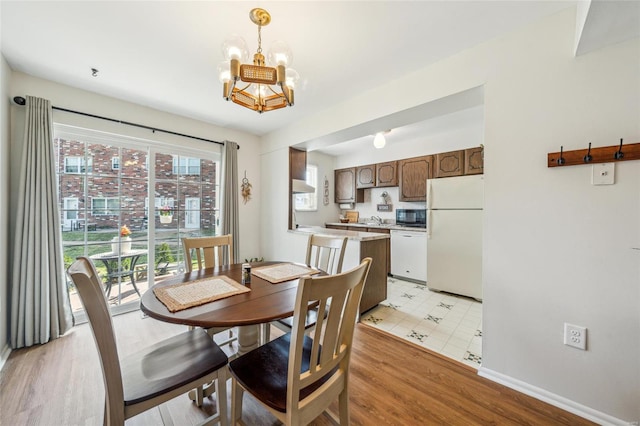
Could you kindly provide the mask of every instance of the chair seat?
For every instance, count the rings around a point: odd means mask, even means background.
[[[287,376],[291,335],[287,333],[230,362],[229,367],[231,373],[244,388],[250,389],[254,396],[267,405],[276,410],[282,412],[286,412]],[[305,335],[303,345],[301,372],[308,370],[312,344],[312,339]],[[331,371],[326,377],[305,388],[300,391],[300,400],[304,399],[323,384],[331,375]]]
[[[309,309],[306,316],[305,323],[305,329],[308,329],[316,325],[317,321],[317,309]],[[277,320],[277,322],[285,326],[289,329],[293,329],[293,316]],[[326,318],[326,312],[325,315]]]
[[[227,356],[203,329],[196,329],[180,334],[148,347],[121,360],[121,368],[123,381],[124,401],[125,405],[133,405],[150,399],[185,385],[197,378],[214,372],[227,364],[228,360]]]

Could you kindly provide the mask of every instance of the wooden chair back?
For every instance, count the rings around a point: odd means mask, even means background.
[[[304,277],[300,279],[295,306],[293,328],[291,334],[287,382],[287,410],[288,424],[307,424],[324,411],[334,399],[341,395],[340,410],[347,410],[348,404],[343,398],[347,399],[345,390],[348,386],[349,364],[354,330],[360,301],[371,263],[371,258],[364,258],[360,265],[347,272],[334,275],[315,277]],[[302,353],[305,340],[305,319],[311,302],[318,302],[317,324],[311,336],[313,340],[310,353]],[[303,400],[300,400],[300,390],[312,385],[320,380],[324,382],[318,392],[314,392]],[[308,360],[309,366],[308,370],[300,372],[304,359]],[[348,417],[348,413],[341,412],[340,418]]]
[[[105,389],[105,424],[119,424],[118,419],[124,419],[124,394],[121,370],[114,331],[108,303],[104,292],[102,283],[92,261],[86,257],[79,257],[68,269],[68,273],[73,281],[84,306],[98,351],[101,364]]]
[[[187,273],[193,271],[193,264],[195,259],[197,265],[197,269],[226,265],[234,263],[233,252],[233,239],[231,233],[223,236],[184,238],[182,240],[185,256],[185,265]],[[192,257],[192,250],[196,254]]]
[[[342,272],[342,267],[347,241],[347,237],[334,237],[312,234],[309,238],[307,247],[306,260],[306,264],[322,270],[329,274],[334,274]]]

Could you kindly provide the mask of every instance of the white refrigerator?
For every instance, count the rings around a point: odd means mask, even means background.
[[[483,175],[470,175],[466,176],[427,180],[427,286],[432,290],[449,292],[482,300],[482,232],[483,200]]]

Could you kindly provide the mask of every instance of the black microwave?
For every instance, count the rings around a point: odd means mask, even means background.
[[[426,228],[426,209],[396,209],[396,224],[401,226],[416,227]]]

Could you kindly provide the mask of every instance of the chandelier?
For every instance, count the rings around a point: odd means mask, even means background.
[[[276,40],[267,54],[268,62],[271,66],[266,65],[262,49],[261,28],[271,23],[271,16],[266,10],[259,8],[253,8],[249,14],[251,21],[258,26],[258,47],[256,52],[253,56],[253,65],[244,63],[248,60],[249,55],[246,43],[243,38],[235,35],[224,41],[222,48],[225,61],[219,66],[220,80],[223,84],[223,98],[260,113],[294,105],[294,87],[299,78],[298,72],[288,67],[292,63],[293,55],[287,44]]]

